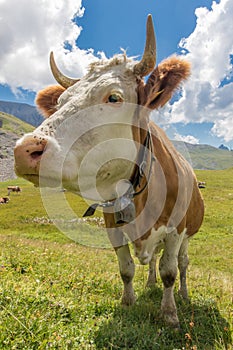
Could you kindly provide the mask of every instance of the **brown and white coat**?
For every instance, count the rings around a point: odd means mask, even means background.
[[[47,119],[33,133],[24,135],[17,143],[15,149],[15,167],[16,173],[37,185],[54,186],[60,184],[65,188],[94,201],[114,201],[119,194],[117,188],[118,184],[131,181],[139,165],[137,159],[149,131],[151,142],[151,147],[146,154],[144,174],[133,190],[137,193],[133,200],[136,212],[135,220],[129,223],[116,224],[113,210],[104,208],[104,217],[109,237],[118,258],[120,272],[124,285],[122,304],[134,304],[135,298],[132,283],[135,267],[129,248],[128,241],[132,242],[136,256],[142,264],[149,264],[148,286],[156,282],[156,255],[163,249],[159,264],[159,270],[164,286],[161,308],[165,321],[175,327],[179,326],[173,290],[178,268],[180,272],[180,294],[187,299],[186,272],[188,264],[188,239],[197,232],[203,220],[203,201],[198,188],[196,178],[188,162],[176,151],[164,132],[154,123],[149,120],[150,111],[163,106],[171,97],[173,92],[190,75],[190,64],[177,56],[166,59],[155,68],[156,49],[152,18],[148,15],[147,28],[147,39],[143,59],[138,63],[123,54],[91,65],[88,73],[81,80],[65,77],[58,69],[51,53],[51,69],[60,86],[50,86],[39,92],[36,100],[38,107]],[[146,84],[142,77],[150,74]],[[121,196],[125,190],[120,189]]]

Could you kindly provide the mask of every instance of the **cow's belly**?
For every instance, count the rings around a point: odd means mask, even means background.
[[[181,244],[185,236],[186,230],[179,234],[175,228],[168,228],[162,225],[158,230],[152,229],[149,237],[145,240],[141,240],[140,244],[134,244],[134,249],[136,257],[137,257],[142,265],[148,264],[152,260],[153,254],[157,254],[164,248],[172,252],[179,250]]]

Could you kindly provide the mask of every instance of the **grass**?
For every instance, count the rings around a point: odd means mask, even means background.
[[[216,149],[217,148],[205,145],[195,145],[193,149],[189,149],[189,154],[191,158],[193,167],[197,169],[225,169],[233,166],[233,153],[232,151]]]
[[[233,228],[232,206],[233,202],[233,169],[222,171],[197,171],[199,181],[206,181],[207,187],[201,191],[205,199],[206,211],[204,223],[200,231],[190,242],[190,263],[188,277],[190,303],[185,303],[175,294],[182,331],[176,333],[164,326],[159,313],[162,291],[161,280],[153,290],[146,290],[147,267],[138,265],[135,278],[135,288],[138,299],[134,306],[126,309],[121,307],[120,300],[122,289],[115,253],[110,249],[101,249],[95,247],[107,245],[102,228],[95,237],[95,233],[99,229],[92,225],[78,225],[77,241],[82,244],[76,244],[65,235],[49,220],[41,199],[39,190],[23,180],[17,180],[0,183],[0,196],[7,196],[6,186],[12,184],[18,184],[23,190],[21,194],[11,194],[9,204],[0,206],[0,330],[0,349],[83,349],[184,350],[215,350],[232,349],[233,293],[233,260],[232,256]],[[81,217],[88,205],[77,197],[70,194],[63,194],[71,208]],[[84,246],[91,243],[94,247]]]
[[[185,143],[178,141],[173,141],[175,146],[183,155],[185,157],[190,161],[194,169],[206,169],[210,170],[225,169],[233,166],[233,151],[219,149],[215,147],[207,145],[194,145]]]
[[[0,120],[2,121],[2,125],[1,129],[5,131],[6,132],[13,132],[13,133],[18,135],[19,136],[25,133],[31,132],[34,128],[34,127],[19,119],[11,115],[1,112],[0,113]]]

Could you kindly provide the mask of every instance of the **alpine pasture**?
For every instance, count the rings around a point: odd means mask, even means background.
[[[162,292],[162,284],[159,277],[155,289],[145,289],[148,267],[137,265],[135,283],[138,301],[134,306],[123,309],[120,303],[122,288],[115,254],[112,249],[86,246],[74,242],[56,228],[49,218],[41,200],[40,191],[24,180],[18,179],[0,183],[0,197],[7,196],[7,185],[19,185],[23,191],[18,194],[11,193],[9,203],[0,205],[0,349],[92,349],[175,350],[215,350],[232,349],[233,345],[233,213],[233,168],[219,171],[196,171],[198,181],[206,181],[206,188],[202,189],[206,209],[204,222],[199,233],[191,239],[189,251],[190,263],[188,271],[188,281],[190,302],[186,303],[175,293],[181,327],[180,332],[175,332],[165,326],[160,317],[159,310]],[[86,211],[88,205],[77,196],[67,193],[66,198],[79,217]],[[103,237],[93,237],[96,246]],[[97,225],[101,222],[101,218],[96,218]],[[93,228],[95,232],[95,220],[93,220]],[[85,234],[80,231],[80,238]]]

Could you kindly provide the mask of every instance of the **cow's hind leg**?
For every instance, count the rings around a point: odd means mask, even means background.
[[[130,253],[130,250],[128,244],[125,245],[121,247],[117,248],[116,247],[116,252],[118,260],[120,272],[121,277],[124,285],[124,289],[122,297],[122,304],[125,305],[130,305],[134,304],[136,298],[135,297],[133,286],[133,283],[132,283],[135,271],[135,266],[134,262]]]
[[[149,263],[149,270],[148,277],[146,285],[146,287],[150,288],[154,287],[156,282],[157,282],[156,273],[156,262],[157,258],[156,254],[153,254],[151,261]]]
[[[187,236],[183,241],[180,248],[178,256],[178,266],[180,274],[180,280],[179,293],[184,299],[188,300],[188,295],[186,279],[186,273],[189,262],[188,255],[188,245],[189,241]]]
[[[178,259],[178,254],[181,244],[183,238],[183,234],[178,234],[176,229],[168,234],[166,238],[165,243],[163,254],[160,260],[159,267],[160,275],[163,282],[164,288],[161,306],[162,315],[166,323],[171,326],[175,328],[179,328],[179,320],[177,315],[177,311],[174,296],[174,292],[173,292],[175,280],[177,275]]]

